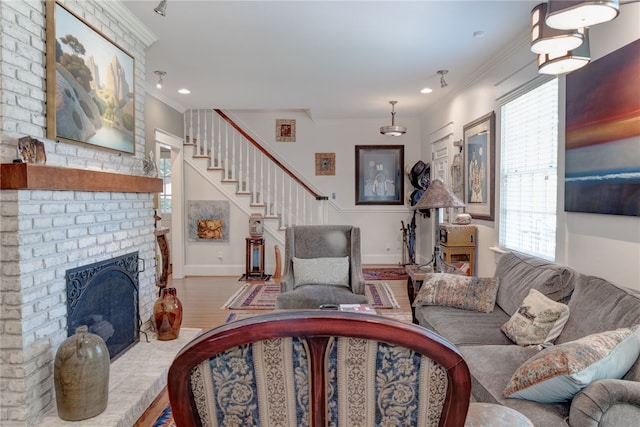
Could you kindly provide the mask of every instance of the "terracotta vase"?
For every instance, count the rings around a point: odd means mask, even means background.
[[[163,288],[160,298],[155,302],[153,312],[155,326],[157,333],[158,340],[172,340],[178,338],[182,321],[182,304],[176,295],[176,288]]]
[[[110,357],[106,344],[100,336],[88,332],[88,326],[81,326],[76,329],[76,334],[68,338],[61,344],[56,353],[54,365],[54,378],[57,408],[59,417],[68,421],[77,421],[91,418],[100,414],[107,408],[108,400]]]

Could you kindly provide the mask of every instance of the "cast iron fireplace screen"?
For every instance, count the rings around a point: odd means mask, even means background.
[[[139,341],[139,324],[138,301],[139,286],[138,279],[138,252],[129,254],[89,265],[67,270],[66,275],[67,295],[68,336],[74,335],[76,328],[82,325],[88,325],[90,333],[98,335],[105,341],[112,361]]]

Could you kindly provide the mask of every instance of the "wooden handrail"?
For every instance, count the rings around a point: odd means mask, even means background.
[[[313,195],[316,200],[328,200],[328,196],[322,196],[317,193],[290,171],[290,170],[274,157],[252,137],[239,126],[220,109],[215,109],[213,110],[242,135],[254,146],[260,151],[269,159],[301,186],[312,195]]]

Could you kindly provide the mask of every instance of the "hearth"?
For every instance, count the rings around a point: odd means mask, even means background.
[[[66,274],[68,329],[68,336],[75,334],[76,328],[82,325],[88,325],[89,332],[99,335],[105,341],[112,361],[139,341],[139,326],[140,328],[138,301],[139,294],[138,271],[138,251],[107,260],[68,270]]]

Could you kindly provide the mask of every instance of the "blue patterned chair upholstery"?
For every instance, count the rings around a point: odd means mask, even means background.
[[[340,426],[464,426],[471,390],[470,375],[466,364],[458,352],[451,344],[424,328],[376,315],[315,310],[271,313],[233,322],[211,330],[188,344],[175,358],[168,375],[168,392],[177,427],[206,426],[261,426],[265,427]]]
[[[368,302],[365,293],[365,283],[362,271],[360,237],[360,228],[348,225],[311,225],[288,227],[285,232],[285,245],[283,271],[283,275],[280,281],[281,292],[276,301],[276,309],[316,309],[323,304],[364,304]],[[294,258],[307,260],[318,259],[334,259],[348,256],[348,274],[346,282],[341,286],[331,282],[336,279],[331,276],[335,269],[326,268],[314,278],[313,283],[300,285],[299,280],[294,273]]]

